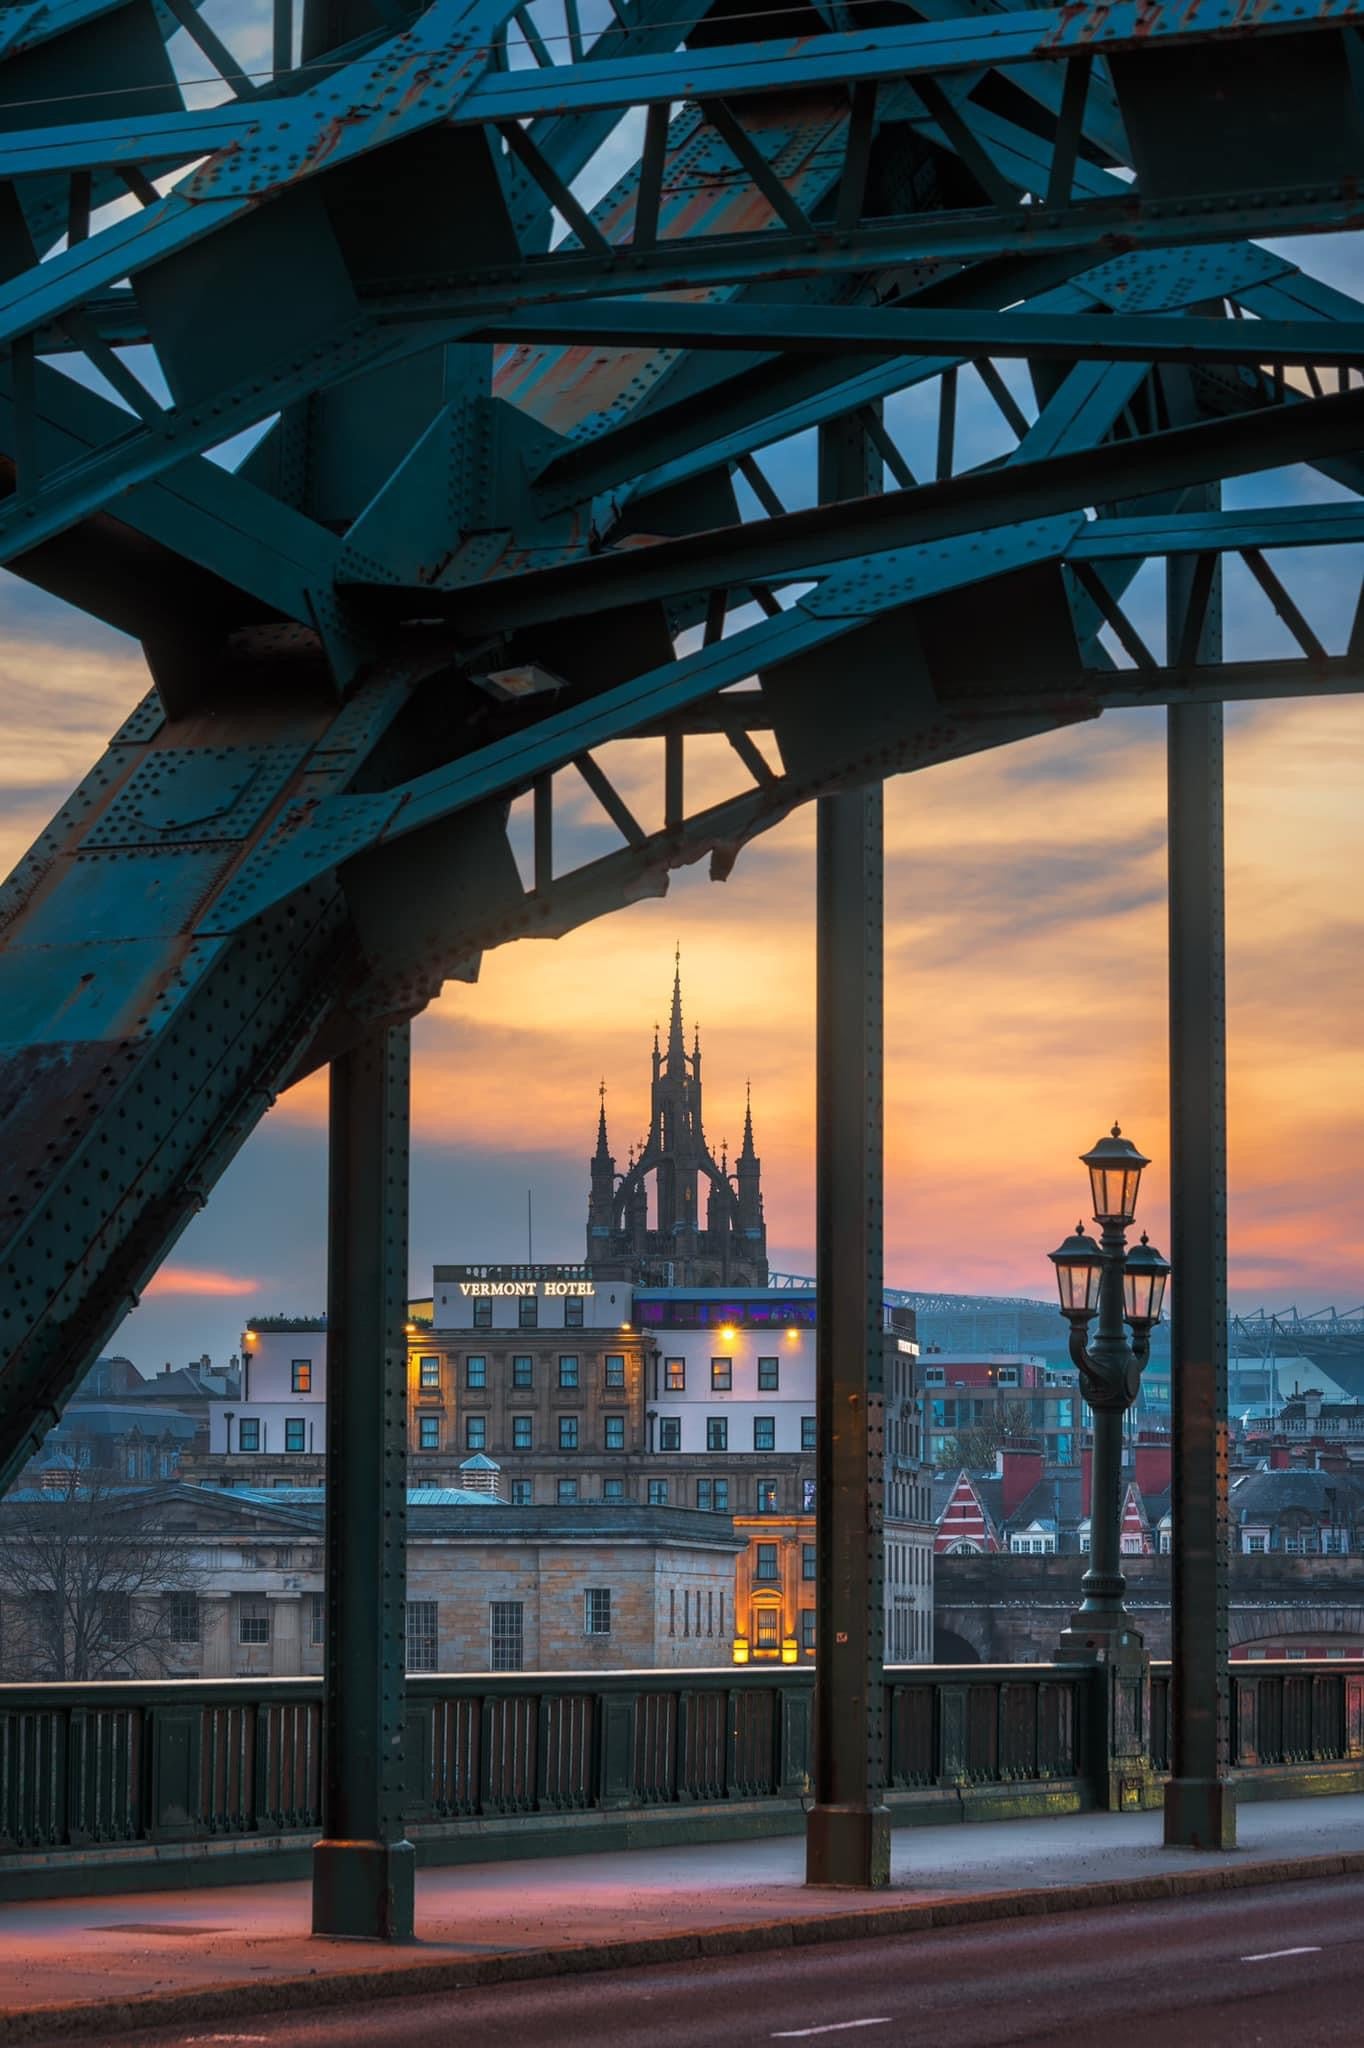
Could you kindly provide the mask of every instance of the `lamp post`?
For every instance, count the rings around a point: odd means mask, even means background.
[[[1082,1159],[1089,1171],[1094,1218],[1102,1233],[1098,1243],[1077,1223],[1075,1233],[1049,1255],[1055,1267],[1062,1314],[1070,1325],[1070,1354],[1078,1370],[1082,1395],[1093,1413],[1090,1514],[1090,1564],[1082,1583],[1082,1603],[1062,1637],[1062,1657],[1109,1655],[1116,1646],[1140,1650],[1141,1640],[1123,1606],[1125,1580],[1120,1564],[1123,1417],[1136,1399],[1154,1325],[1160,1320],[1169,1265],[1144,1236],[1129,1252],[1126,1233],[1134,1220],[1142,1171],[1150,1163],[1115,1126]],[[1088,1331],[1097,1314],[1097,1332],[1091,1342]]]

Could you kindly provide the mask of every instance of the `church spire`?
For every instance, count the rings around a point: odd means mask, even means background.
[[[666,1067],[670,1073],[679,1074],[683,1073],[685,1057],[680,976],[680,942],[675,953],[675,972]]]
[[[756,1161],[751,1104],[751,1081],[746,1081],[746,1107],[742,1147],[739,1158],[745,1162]]]
[[[599,1161],[610,1158],[605,1109],[606,1084],[603,1078],[600,1084],[599,1091],[600,1100],[596,1158]]]

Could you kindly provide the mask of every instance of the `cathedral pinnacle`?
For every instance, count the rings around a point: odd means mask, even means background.
[[[675,952],[675,973],[666,1065],[669,1072],[680,1075],[684,1069],[685,1053],[683,1029],[681,988],[680,979],[680,942]]]
[[[603,1077],[599,1089],[600,1102],[599,1109],[599,1122],[597,1140],[597,1157],[600,1161],[610,1157],[605,1111],[606,1084]]]
[[[743,1141],[740,1160],[751,1161],[756,1158],[751,1107],[751,1081],[746,1081],[746,1106]]]

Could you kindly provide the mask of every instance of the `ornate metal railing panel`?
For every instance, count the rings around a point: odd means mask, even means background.
[[[810,1783],[810,1670],[720,1670],[586,1675],[422,1675],[407,1681],[408,1823],[420,1835],[457,1836],[462,1822],[496,1823],[500,1829],[631,1811],[770,1808],[774,1825],[795,1825]],[[61,1851],[208,1846],[216,1841],[303,1842],[320,1826],[321,1684],[313,1679],[0,1688],[0,1872]],[[946,1796],[960,1813],[1042,1810],[1058,1790],[1084,1805],[1105,1761],[1085,1755],[1089,1670],[1079,1665],[891,1668],[884,1679],[888,1794],[893,1808],[939,1811]],[[1364,1662],[1263,1661],[1233,1667],[1233,1758],[1239,1777],[1253,1789],[1313,1790],[1364,1767]],[[1151,1763],[1158,1778],[1168,1770],[1169,1665],[1151,1668]],[[268,1867],[248,1859],[241,1873]]]

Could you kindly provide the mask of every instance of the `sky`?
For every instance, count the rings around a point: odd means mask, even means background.
[[[1141,1218],[1159,1245],[1166,1235],[1164,714],[1134,711],[893,781],[886,794],[886,1278],[919,1289],[1049,1295],[1047,1253],[1085,1209],[1082,1152],[1116,1119],[1152,1158]],[[746,849],[723,885],[701,868],[677,875],[667,900],[643,902],[558,941],[524,941],[487,957],[477,985],[452,984],[415,1024],[411,1286],[427,1291],[432,1262],[524,1258],[530,1194],[537,1259],[580,1259],[600,1081],[618,1164],[646,1126],[652,1024],[666,1013],[675,947],[680,946],[687,1025],[702,1028],[708,1138],[737,1144],[750,1079],[773,1267],[813,1271],[813,811],[803,811]],[[1352,1307],[1364,1298],[1364,1201],[1361,1197],[1364,911],[1364,701],[1345,698],[1231,708],[1227,715],[1231,1290],[1236,1307]],[[146,1370],[204,1352],[225,1359],[250,1314],[316,1312],[324,1300],[325,1080],[317,1076],[283,1097],[225,1177],[115,1341]],[[0,873],[12,867],[148,682],[136,645],[0,571]],[[1343,647],[1364,552],[1347,549],[1273,560],[1327,646]],[[1225,591],[1229,652],[1287,652],[1286,633],[1238,564]],[[1344,496],[1316,475],[1294,473],[1229,488],[1227,504]],[[1000,422],[963,374],[962,461],[1000,453]],[[1355,247],[1338,237],[1292,250],[1306,268],[1347,287],[1358,270]],[[886,419],[917,468],[931,424],[918,399],[891,402]],[[794,444],[764,462],[790,505],[802,503],[807,451]],[[1129,608],[1159,653],[1159,591],[1147,574]],[[641,794],[647,767],[626,747],[615,764],[627,798]],[[263,48],[265,8],[245,8],[244,58]],[[593,175],[601,184],[625,150],[620,137]]]

